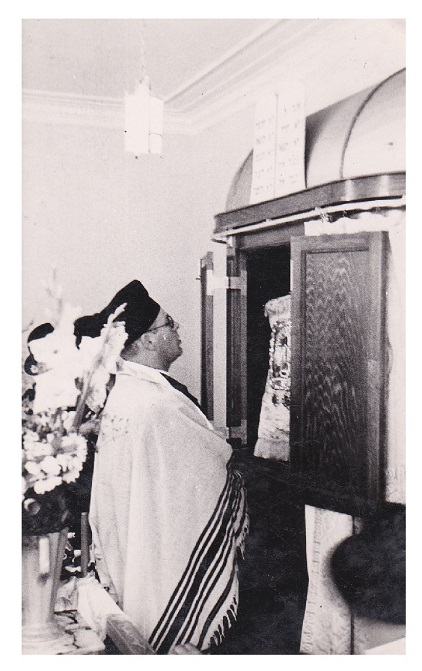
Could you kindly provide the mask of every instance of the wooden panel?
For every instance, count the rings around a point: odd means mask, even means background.
[[[307,237],[292,239],[293,282],[292,309],[291,474],[300,474],[306,490],[313,491],[310,501],[317,492],[324,507],[337,509],[336,498],[341,499],[343,512],[345,499],[380,500],[383,490],[382,467],[384,384],[385,260],[386,238],[384,232],[341,236]]]
[[[338,181],[315,187],[287,196],[216,215],[214,234],[270,219],[293,215],[312,210],[316,207],[321,207],[357,201],[396,197],[405,194],[405,173],[400,172],[378,175],[373,175]]]
[[[207,418],[211,421],[214,416],[214,391],[213,379],[214,375],[213,358],[213,314],[214,310],[213,301],[213,294],[208,285],[209,274],[213,272],[213,254],[209,252],[201,259],[200,266],[201,296],[201,406]]]
[[[236,447],[246,442],[247,392],[247,355],[246,351],[247,343],[246,322],[247,318],[246,293],[246,258],[237,250],[237,242],[235,239],[227,249],[227,278],[239,278],[239,288],[228,288],[227,293],[227,390],[226,423],[229,430],[230,442]]]
[[[285,244],[289,244],[292,236],[304,236],[304,225],[301,221],[294,224],[284,224],[267,230],[261,231],[249,232],[245,234],[238,234],[239,239],[238,244],[240,249],[245,250],[256,250],[262,248],[277,247]]]

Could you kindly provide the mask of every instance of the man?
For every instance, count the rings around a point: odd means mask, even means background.
[[[189,643],[201,650],[219,642],[236,617],[238,598],[237,553],[242,548],[248,525],[244,492],[240,475],[230,466],[231,448],[215,431],[187,389],[167,374],[171,365],[182,353],[177,323],[151,298],[141,283],[135,280],[120,291],[102,312],[75,322],[75,334],[97,336],[110,313],[123,303],[126,307],[118,319],[124,322],[128,337],[121,355],[118,372],[103,413],[94,470],[90,516],[97,570],[101,580],[116,596],[119,604],[157,653],[167,654],[181,644]]]

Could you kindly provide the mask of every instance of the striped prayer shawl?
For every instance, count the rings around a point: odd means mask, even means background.
[[[214,430],[201,410],[180,390],[174,387],[160,372],[135,363],[123,362],[103,414],[94,471],[90,516],[97,570],[101,581],[115,593],[120,606],[158,654],[167,654],[175,645],[189,642],[202,650],[220,642],[226,631],[235,621],[238,604],[238,556],[243,550],[248,524],[245,493],[241,476],[232,466],[232,449]]]
[[[201,649],[208,646],[211,642],[220,643],[225,631],[236,619],[238,598],[237,591],[237,574],[236,553],[238,548],[242,553],[244,539],[247,529],[246,502],[240,474],[231,468],[229,463],[226,483],[212,516],[198,539],[185,570],[163,614],[148,641],[157,652],[166,653],[175,645],[193,641],[194,632],[198,631],[196,645]]]

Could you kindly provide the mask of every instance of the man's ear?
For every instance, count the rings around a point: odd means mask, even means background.
[[[144,348],[149,351],[154,350],[155,350],[156,344],[156,339],[155,334],[151,332],[148,332],[141,335],[140,340]]]

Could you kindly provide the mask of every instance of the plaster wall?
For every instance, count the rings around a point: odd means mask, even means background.
[[[123,133],[112,129],[26,121],[23,128],[23,260],[22,267],[23,329],[46,321],[45,309],[52,307],[44,287],[54,266],[66,301],[81,308],[83,314],[97,311],[106,305],[117,290],[134,278],[141,279],[154,298],[180,323],[184,354],[172,367],[172,374],[182,380],[196,396],[200,390],[200,288],[198,280],[198,260],[209,250],[216,252],[216,264],[224,265],[225,247],[211,242],[215,214],[224,210],[228,191],[234,174],[250,149],[253,139],[253,109],[248,109],[196,136],[164,134],[163,156],[142,156],[137,159],[124,151]]]

